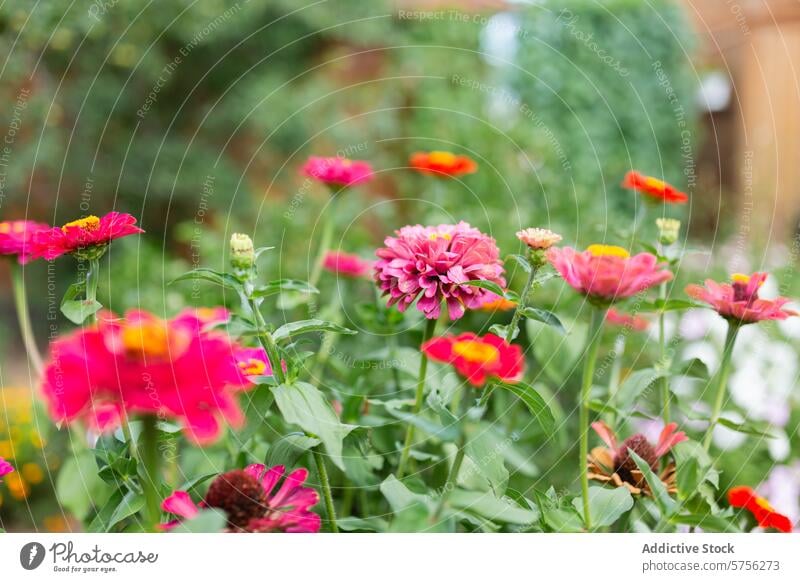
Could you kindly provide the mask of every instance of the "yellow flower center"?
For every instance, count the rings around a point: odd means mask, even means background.
[[[643,180],[646,186],[655,190],[665,190],[667,185],[666,182],[653,177],[648,176]]]
[[[446,233],[442,233],[434,232],[436,233],[431,233],[429,236],[429,240],[434,241],[439,240],[437,239],[451,240],[452,238],[451,234],[444,232]]]
[[[5,234],[9,233],[11,230],[11,223],[5,222],[0,222],[0,233]]]
[[[200,307],[195,310],[197,318],[201,320],[206,321],[210,320],[214,318],[216,314],[215,309],[207,307]]]
[[[454,153],[443,151],[434,151],[429,153],[429,162],[433,164],[442,165],[451,165],[455,163],[456,157]]]
[[[266,370],[266,363],[263,361],[255,358],[251,358],[246,361],[238,362],[239,367],[245,375],[263,375]]]
[[[478,341],[472,340],[457,341],[453,345],[453,352],[457,355],[472,363],[489,364],[496,362],[500,356],[500,352],[495,346]]]
[[[611,256],[623,258],[629,258],[630,256],[628,251],[621,247],[612,245],[593,244],[586,248],[593,256],[601,257],[604,256]]]
[[[62,231],[67,232],[71,228],[78,228],[87,231],[95,231],[99,226],[100,220],[97,216],[91,215],[84,218],[78,219],[67,223],[62,226]]]
[[[774,512],[775,511],[773,507],[765,498],[761,497],[756,497],[755,502],[758,506],[770,512]]]
[[[733,283],[737,283],[745,285],[749,284],[751,277],[748,275],[740,273],[735,273],[731,275],[731,280]]]
[[[122,328],[121,338],[124,349],[130,355],[144,357],[155,357],[164,358],[168,356],[170,352],[169,334],[165,322],[158,320],[142,321],[127,324]]]

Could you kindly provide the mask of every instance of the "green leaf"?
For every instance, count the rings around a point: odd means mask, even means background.
[[[458,426],[454,424],[445,426],[427,418],[421,414],[417,414],[397,409],[388,406],[385,410],[392,416],[421,430],[430,436],[441,440],[445,442],[454,442],[458,437]]]
[[[647,463],[631,449],[629,447],[628,451],[631,458],[632,458],[643,475],[653,494],[654,499],[664,517],[669,517],[675,512],[678,507],[674,500],[670,497],[664,484],[659,477],[655,474]]]
[[[80,282],[71,284],[65,293],[60,304],[60,309],[63,315],[73,323],[80,325],[89,317],[94,314],[102,308],[101,304],[95,300],[81,299],[76,298],[85,293],[86,287],[85,281]]]
[[[677,311],[703,307],[703,305],[695,302],[679,299],[656,299],[655,301],[642,303],[639,306],[640,311],[649,312],[660,312]]]
[[[633,497],[627,488],[623,487],[610,488],[602,487],[589,487],[589,503],[592,527],[603,527],[612,525],[623,515],[632,509],[634,504]],[[582,512],[582,499],[576,498],[571,502],[578,512]]]
[[[719,424],[731,430],[745,434],[764,438],[775,439],[776,437],[771,431],[769,425],[762,423],[755,423],[751,421],[735,422],[721,416],[718,420]]]
[[[677,525],[686,525],[694,527],[700,527],[705,531],[729,533],[741,533],[741,529],[728,520],[722,517],[709,514],[684,514],[673,516],[669,519],[670,523]]]
[[[555,428],[555,419],[552,411],[546,402],[533,387],[523,383],[512,384],[500,382],[494,382],[495,386],[510,392],[522,400],[534,418],[540,425],[543,431],[548,434],[553,432]]]
[[[496,498],[504,495],[508,483],[509,473],[504,464],[504,457],[497,449],[496,441],[490,434],[490,427],[486,425],[481,425],[469,434],[465,453],[472,462],[473,467],[488,481]]]
[[[389,525],[387,521],[379,517],[370,517],[362,518],[349,516],[347,517],[341,517],[337,519],[337,524],[339,528],[345,531],[359,531],[382,532],[387,531]]]
[[[349,335],[357,334],[357,332],[332,322],[315,319],[294,322],[286,324],[280,327],[272,334],[276,342],[284,341],[296,335],[317,331],[339,333]]]
[[[203,509],[196,516],[190,519],[182,521],[180,525],[171,530],[170,533],[219,533],[226,527],[227,519],[223,512],[215,509]]]
[[[307,436],[301,433],[293,433],[283,437],[274,443],[268,450],[265,462],[266,466],[284,465],[288,467],[293,466],[300,457],[305,453],[321,443],[319,439]]]
[[[541,517],[548,529],[554,532],[561,533],[580,532],[584,531],[584,525],[583,518],[579,512],[575,511],[573,507],[569,506],[560,506],[557,499],[534,490],[534,494],[536,501],[541,513]]]
[[[114,511],[105,527],[106,531],[110,531],[112,527],[121,521],[139,512],[144,507],[145,503],[143,495],[133,491],[129,491],[123,498]]]
[[[105,484],[98,475],[98,467],[93,453],[87,449],[66,459],[57,477],[56,486],[57,497],[61,505],[72,513],[79,519],[85,518],[94,504],[100,505],[106,501],[107,491]]]
[[[525,307],[522,311],[522,315],[529,319],[532,319],[553,327],[563,334],[565,331],[563,324],[555,314],[550,311],[538,308],[530,307]]]
[[[583,352],[585,345],[586,327],[583,323],[563,321],[567,333],[561,333],[554,327],[532,319],[526,319],[526,326],[533,353],[543,373],[557,385],[562,385],[575,371],[578,367],[578,362]]]
[[[241,291],[242,287],[241,282],[231,274],[219,272],[208,268],[196,268],[173,279],[169,284],[189,280],[200,280]]]
[[[338,467],[344,471],[344,464],[342,458],[342,451],[344,438],[355,426],[342,424],[330,404],[322,393],[315,387],[310,384],[302,382],[297,382],[291,385],[283,384],[273,388],[276,403],[283,417],[288,423],[298,425],[307,433],[321,440],[330,459]]]
[[[686,499],[690,497],[695,493],[700,481],[700,470],[697,458],[693,457],[689,457],[676,466],[677,480],[676,478],[678,491],[681,498]]]
[[[516,262],[525,272],[529,274],[532,268],[529,261],[525,256],[517,254],[511,254],[506,257],[506,260],[510,260]]]
[[[462,283],[462,285],[477,287],[482,289],[487,290],[501,297],[507,297],[506,291],[500,286],[496,283],[486,280],[473,280]]]
[[[448,500],[449,505],[459,510],[477,514],[496,522],[523,525],[528,525],[541,519],[539,511],[523,508],[505,497],[497,497],[491,492],[480,492],[455,489]]]
[[[625,380],[620,387],[616,397],[617,407],[623,410],[631,408],[637,398],[650,386],[659,379],[665,376],[667,372],[650,368],[646,368],[632,373]]]
[[[289,279],[282,279],[280,280],[270,281],[263,286],[256,288],[251,295],[256,298],[262,298],[274,295],[283,292],[294,292],[306,294],[319,294],[318,289],[307,282],[299,280]]]

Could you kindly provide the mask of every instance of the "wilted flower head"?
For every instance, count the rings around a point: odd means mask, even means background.
[[[0,255],[7,255],[16,256],[19,263],[23,264],[31,260],[33,249],[33,239],[37,232],[49,230],[49,226],[45,224],[26,220],[0,221]]]
[[[372,262],[363,259],[357,255],[343,252],[333,251],[328,251],[325,256],[323,263],[323,268],[332,273],[343,276],[357,278],[362,277],[368,273],[372,267]]]
[[[210,485],[203,501],[197,505],[186,491],[176,491],[162,502],[162,510],[185,519],[196,517],[202,507],[218,508],[226,513],[229,532],[265,533],[270,532],[303,533],[317,533],[321,526],[320,517],[309,510],[320,500],[316,490],[304,485],[309,473],[303,468],[295,470],[283,479],[286,469],[283,465],[268,468],[261,464],[252,464],[242,470],[234,470],[217,476]],[[162,525],[163,529],[171,529],[180,524],[180,520],[175,520]]]
[[[673,186],[662,180],[649,176],[644,175],[636,171],[630,171],[626,175],[622,183],[623,188],[634,190],[646,196],[651,200],[667,203],[676,204],[684,204],[689,200],[688,195],[678,190]]]
[[[607,312],[606,319],[609,324],[621,327],[638,332],[646,331],[651,323],[643,317],[623,312],[612,307]]]
[[[4,476],[13,472],[14,472],[13,466],[9,463],[2,457],[0,457],[0,480]]]
[[[506,343],[502,338],[490,333],[480,337],[470,331],[456,336],[450,335],[433,338],[421,346],[421,350],[432,360],[452,365],[468,382],[477,387],[483,386],[491,377],[510,383],[520,381],[524,372],[524,360],[520,346]]]
[[[554,247],[549,250],[547,257],[566,282],[577,291],[596,301],[606,304],[617,300],[627,298],[672,279],[672,273],[665,268],[666,264],[660,264],[655,256],[649,253],[640,253],[632,257],[622,247],[594,244],[581,253],[570,247],[559,248]]]
[[[235,398],[236,392],[253,386],[240,368],[238,357],[245,357],[245,352],[222,332],[204,330],[207,323],[192,310],[169,320],[162,320],[144,311],[132,310],[122,320],[109,313],[101,313],[97,324],[74,332],[51,343],[50,360],[43,374],[42,389],[50,414],[55,421],[71,423],[82,418],[94,430],[107,431],[118,426],[123,413],[131,415],[142,414],[174,419],[181,422],[190,440],[203,444],[214,441],[221,433],[223,419],[233,426],[240,426],[244,418]]]
[[[690,297],[707,303],[723,317],[736,324],[748,324],[768,320],[782,320],[798,314],[794,311],[784,307],[791,300],[781,297],[771,300],[759,298],[759,290],[767,278],[767,273],[754,273],[753,275],[735,274],[731,277],[732,283],[718,283],[709,279],[705,281],[705,286],[693,285],[686,286],[686,292]]]
[[[756,520],[759,526],[763,528],[772,528],[785,533],[790,533],[792,530],[792,524],[788,517],[777,512],[766,499],[758,495],[752,488],[745,486],[732,487],[728,492],[728,499],[729,503],[732,507],[743,508],[750,512]]]
[[[650,443],[642,434],[635,434],[620,443],[612,429],[601,420],[590,425],[609,448],[598,447],[593,449],[588,457],[589,478],[618,487],[626,487],[634,494],[651,494],[650,487],[628,451],[633,450],[654,471],[658,471],[659,460],[670,451],[673,446],[688,439],[684,432],[676,432],[677,423],[669,423],[663,429],[655,446]],[[659,475],[669,492],[675,492],[675,463],[670,463]]]
[[[464,284],[470,281],[489,281],[505,288],[504,272],[496,241],[463,221],[455,225],[423,226],[406,226],[399,230],[396,237],[386,237],[384,247],[375,251],[379,259],[374,266],[376,281],[382,291],[389,296],[389,306],[397,304],[400,311],[404,311],[418,298],[417,308],[430,320],[439,317],[442,301],[446,302],[449,316],[453,320],[461,318],[466,308],[472,309],[479,308],[485,302],[490,291]]]
[[[344,187],[359,184],[370,180],[373,176],[373,171],[371,165],[365,161],[351,160],[341,157],[321,157],[311,156],[303,167],[303,172],[306,176],[329,185]]]
[[[235,269],[246,270],[251,269],[255,262],[255,251],[253,242],[250,236],[240,233],[233,233],[229,241],[230,258],[231,264]]]
[[[553,246],[562,240],[562,237],[550,230],[541,228],[527,228],[516,233],[517,238],[533,250],[546,250]]]
[[[105,252],[107,246],[112,240],[145,232],[136,226],[136,219],[128,213],[111,212],[100,218],[92,215],[68,223],[62,226],[39,231],[34,235],[32,253],[33,258],[44,258],[48,260],[52,260],[64,254],[71,253],[80,258],[97,258]]]
[[[459,155],[445,151],[432,151],[430,152],[417,152],[412,155],[409,163],[412,168],[421,173],[446,178],[458,177],[463,175],[475,173],[478,167],[476,162],[467,156]]]
[[[675,243],[678,239],[680,230],[681,223],[678,219],[664,218],[656,218],[656,224],[659,230],[659,239],[660,243],[667,246]]]

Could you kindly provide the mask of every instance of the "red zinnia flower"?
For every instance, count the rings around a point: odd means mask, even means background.
[[[68,223],[61,227],[55,227],[36,233],[33,242],[33,259],[42,257],[48,260],[52,260],[64,254],[73,253],[80,255],[93,254],[97,252],[101,255],[111,240],[145,232],[136,226],[136,219],[130,214],[115,212],[111,212],[100,218],[92,215]]]
[[[463,175],[475,173],[478,167],[476,162],[467,156],[454,154],[450,152],[442,151],[433,151],[431,152],[418,152],[413,154],[410,159],[410,166],[417,171],[421,173],[441,177],[458,177]]]
[[[520,346],[506,343],[502,338],[490,333],[482,337],[467,331],[457,336],[450,335],[434,338],[422,345],[422,351],[432,360],[450,364],[475,387],[482,387],[490,377],[506,382],[518,382],[524,373],[524,360]]]
[[[368,162],[348,159],[340,157],[320,157],[312,156],[306,162],[302,170],[306,176],[329,185],[340,186],[351,186],[368,181],[373,177],[373,171],[371,166]]]
[[[307,469],[301,468],[290,473],[277,488],[278,484],[284,476],[286,468],[282,465],[268,468],[261,464],[251,464],[243,470],[234,470],[217,476],[209,487],[204,500],[197,505],[186,491],[176,491],[162,502],[162,510],[187,519],[196,516],[202,507],[214,507],[225,511],[228,521],[228,532],[264,533],[268,532],[315,533],[321,529],[321,518],[309,509],[320,501],[317,491],[304,485],[308,475]],[[180,524],[179,519],[161,525],[163,529],[171,529]]]
[[[19,263],[23,264],[27,262],[32,258],[33,244],[33,240],[37,232],[49,230],[49,226],[45,224],[26,220],[16,220],[12,221],[4,221],[0,222],[0,254],[16,256]]]
[[[96,325],[81,329],[51,343],[50,360],[43,374],[42,389],[52,418],[57,422],[70,423],[83,418],[94,430],[109,431],[119,425],[122,414],[144,414],[175,419],[181,422],[190,439],[203,445],[215,440],[222,431],[221,419],[234,426],[240,426],[244,418],[235,398],[235,393],[253,386],[239,361],[253,356],[221,332],[203,330],[208,322],[191,310],[165,322],[144,311],[129,311],[124,319],[118,319],[108,312],[101,314]]]
[[[0,478],[15,471],[13,466],[9,463],[2,457],[0,457]]]
[[[790,300],[779,296],[773,300],[760,299],[758,295],[759,290],[767,278],[767,273],[755,273],[751,276],[739,274],[733,274],[731,284],[714,282],[706,279],[705,286],[693,285],[686,286],[686,292],[690,297],[707,303],[723,317],[739,324],[748,324],[766,320],[781,320],[798,315],[795,311],[783,308]]]
[[[623,188],[634,190],[639,192],[655,200],[666,203],[677,204],[685,204],[689,199],[688,195],[676,189],[676,188],[664,181],[653,177],[644,175],[636,171],[630,171],[626,175],[622,183]]]
[[[336,251],[328,251],[324,257],[323,268],[332,273],[343,276],[357,278],[362,277],[372,269],[372,263],[363,259],[357,255]]]
[[[729,503],[732,507],[743,508],[747,510],[753,515],[760,527],[765,528],[772,528],[785,533],[790,533],[792,530],[792,523],[788,517],[777,512],[765,498],[758,496],[752,488],[745,486],[732,487],[728,492],[728,499]]]
[[[606,315],[606,319],[609,324],[629,329],[638,332],[646,331],[651,323],[648,320],[640,316],[630,314],[619,311],[614,308],[610,308]]]

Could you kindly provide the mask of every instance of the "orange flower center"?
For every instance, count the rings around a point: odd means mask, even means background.
[[[455,354],[471,363],[477,363],[485,365],[495,363],[500,357],[500,351],[494,346],[483,342],[472,340],[462,340],[454,343],[452,349]]]
[[[755,502],[759,507],[769,512],[775,512],[773,507],[765,498],[761,497],[756,497]]]
[[[264,361],[254,358],[249,359],[238,363],[239,367],[245,375],[263,375],[266,370],[266,364]]]
[[[122,345],[127,353],[132,356],[166,358],[170,352],[169,334],[165,322],[158,320],[140,321],[128,324],[123,327],[121,334]]]
[[[644,184],[649,188],[656,190],[665,190],[667,186],[667,183],[663,181],[653,177],[644,177]]]
[[[453,165],[456,161],[456,157],[454,153],[443,151],[434,151],[429,153],[429,162],[432,164],[447,166]]]
[[[630,256],[628,251],[621,247],[612,245],[593,244],[586,248],[588,252],[594,256],[598,257],[609,256],[624,258],[629,258]]]
[[[215,317],[216,313],[215,308],[203,307],[196,308],[195,314],[199,320],[203,321],[207,321],[211,320]]]
[[[91,215],[84,218],[78,219],[67,223],[62,226],[62,231],[66,233],[71,228],[78,228],[85,231],[95,231],[99,226],[100,220],[97,216]]]

